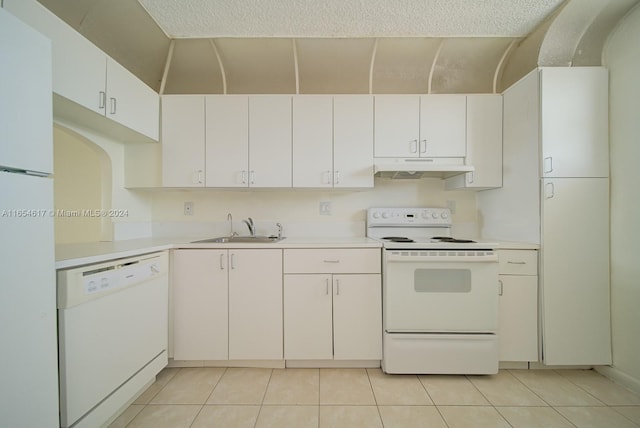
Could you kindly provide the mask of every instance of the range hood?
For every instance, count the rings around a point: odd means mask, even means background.
[[[464,158],[374,158],[374,172],[377,176],[395,179],[416,179],[424,177],[431,177],[446,178],[474,171],[474,166],[464,164]]]

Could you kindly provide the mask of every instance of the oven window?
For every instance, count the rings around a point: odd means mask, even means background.
[[[471,290],[471,271],[468,269],[415,269],[414,274],[414,288],[417,293],[469,293]]]

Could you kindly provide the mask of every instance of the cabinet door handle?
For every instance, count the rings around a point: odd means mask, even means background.
[[[334,184],[339,184],[340,182],[340,172],[338,169],[334,174]]]
[[[336,260],[323,260],[324,263],[338,263],[341,261],[338,259],[334,259]]]
[[[116,103],[116,98],[112,97],[110,99],[110,114],[115,115],[116,113],[117,104]]]
[[[544,172],[547,173],[553,172],[553,162],[552,157],[547,157],[545,158],[544,159]]]
[[[103,91],[99,91],[99,109],[105,109],[106,107],[106,93]]]
[[[421,140],[420,141],[420,153],[426,153],[427,149],[427,140],[425,139]]]
[[[331,184],[331,172],[330,170],[326,170],[324,174],[324,180],[325,184]]]
[[[545,186],[545,195],[546,199],[550,199],[554,197],[555,195],[555,187],[553,183],[546,183]]]
[[[507,261],[508,264],[520,265],[524,265],[527,263],[523,261]]]
[[[242,180],[242,184],[247,184],[247,172],[246,170],[242,170],[241,179]]]
[[[328,278],[324,281],[326,281],[326,287],[325,294],[328,295],[329,295],[329,278]]]
[[[336,287],[336,295],[340,296],[340,283],[339,279],[335,279]]]
[[[503,282],[502,280],[498,280],[499,284],[499,291],[498,295],[501,296],[503,295]]]
[[[220,270],[224,270],[224,254],[220,254]]]
[[[252,170],[249,172],[249,176],[250,184],[254,184],[255,182],[255,172],[256,171]]]
[[[232,253],[230,256],[230,265],[231,269],[235,269],[234,256],[236,256]]]
[[[416,139],[412,140],[410,140],[410,152],[413,153],[417,153],[418,149],[418,140]]]

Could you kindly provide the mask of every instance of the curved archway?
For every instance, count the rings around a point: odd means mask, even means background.
[[[99,215],[100,210],[109,210],[111,206],[111,190],[112,176],[111,159],[103,149],[85,137],[68,128],[55,124],[53,129],[54,151],[54,205],[56,210],[55,225],[55,233],[56,243],[109,241],[113,239],[113,226],[110,217]]]

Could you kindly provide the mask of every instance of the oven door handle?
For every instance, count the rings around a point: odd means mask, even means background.
[[[407,255],[395,254],[389,251],[386,255],[386,261],[395,263],[400,262],[407,262],[414,263],[419,262],[434,263],[447,262],[470,263],[477,263],[498,262],[498,256],[496,251],[483,251],[473,255],[456,255],[454,251],[450,254],[432,255]]]

